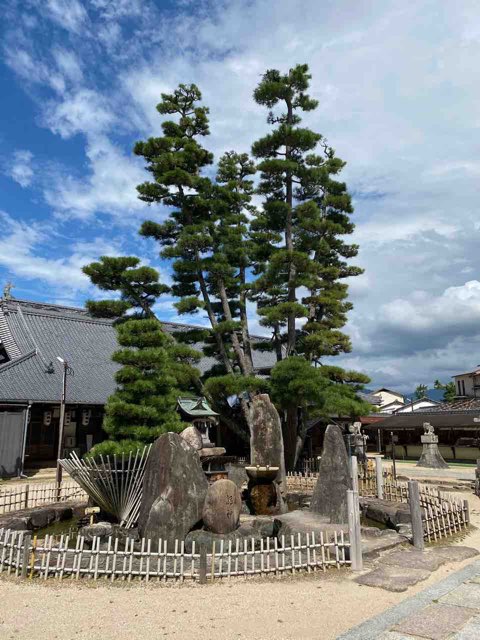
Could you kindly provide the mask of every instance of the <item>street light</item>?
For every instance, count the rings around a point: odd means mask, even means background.
[[[66,394],[66,379],[69,368],[67,361],[58,356],[56,358],[61,364],[63,368],[62,385],[62,391],[60,408],[59,431],[57,459],[56,479],[58,492],[62,478],[62,468],[59,461],[62,456],[64,425],[65,414]]]

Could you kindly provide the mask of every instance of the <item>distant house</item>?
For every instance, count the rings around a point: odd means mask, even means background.
[[[381,406],[383,407],[390,404],[395,402],[403,404],[405,403],[405,398],[403,394],[387,388],[380,388],[372,392],[373,394],[381,399]]]
[[[453,376],[458,395],[450,402],[440,402],[427,398],[411,401],[383,420],[365,428],[370,433],[371,441],[375,440],[379,449],[391,454],[391,433],[396,437],[395,454],[397,458],[419,459],[421,452],[420,438],[423,432],[423,423],[428,422],[434,427],[439,439],[440,451],[446,460],[474,461],[480,458],[480,367],[472,371]]]
[[[403,394],[397,392],[387,388],[380,388],[375,391],[371,392],[371,396],[379,400],[375,403],[376,409],[380,414],[390,414],[405,405],[405,399]]]
[[[111,320],[94,318],[84,309],[0,297],[0,477],[20,473],[25,461],[28,466],[55,460],[57,454],[63,369],[57,358],[63,358],[72,369],[67,382],[65,428],[63,446],[64,454],[74,451],[81,455],[106,437],[102,429],[104,405],[115,389],[115,373],[119,366],[112,361],[112,354],[118,347],[115,329]],[[254,348],[253,353],[255,373],[266,376],[275,362],[275,353],[264,352]],[[173,334],[193,329],[191,325],[163,321],[164,331]],[[198,367],[203,374],[217,363],[213,357],[202,357]],[[219,436],[235,440],[235,435],[219,430]],[[202,344],[195,344],[194,348],[201,349]],[[262,339],[253,337],[253,342]]]
[[[469,397],[480,398],[480,365],[474,370],[469,372],[458,374],[453,377],[455,383],[456,391],[458,397]]]
[[[441,404],[440,402],[424,397],[425,398],[415,399],[403,405],[391,413],[396,414],[414,412],[431,408]]]

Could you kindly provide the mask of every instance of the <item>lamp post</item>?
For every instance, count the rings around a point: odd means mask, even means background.
[[[57,487],[58,493],[60,490],[60,485],[62,478],[62,468],[59,461],[62,456],[64,425],[65,414],[66,394],[66,380],[68,368],[68,363],[63,359],[57,356],[57,359],[61,364],[63,368],[62,383],[62,391],[60,408],[59,429],[56,476]]]

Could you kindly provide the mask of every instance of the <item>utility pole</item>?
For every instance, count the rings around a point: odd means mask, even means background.
[[[60,408],[59,429],[56,476],[57,488],[58,493],[60,493],[60,484],[62,480],[62,468],[59,461],[62,456],[65,414],[66,394],[66,382],[68,367],[68,362],[57,356],[57,360],[61,363],[63,368],[62,385],[62,391]]]

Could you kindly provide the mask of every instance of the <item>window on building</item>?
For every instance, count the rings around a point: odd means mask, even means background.
[[[460,396],[462,395],[461,390],[461,385],[460,380],[457,381],[457,385],[458,395]]]
[[[464,396],[466,395],[465,390],[465,381],[463,380],[461,381],[462,385],[462,395]]]

